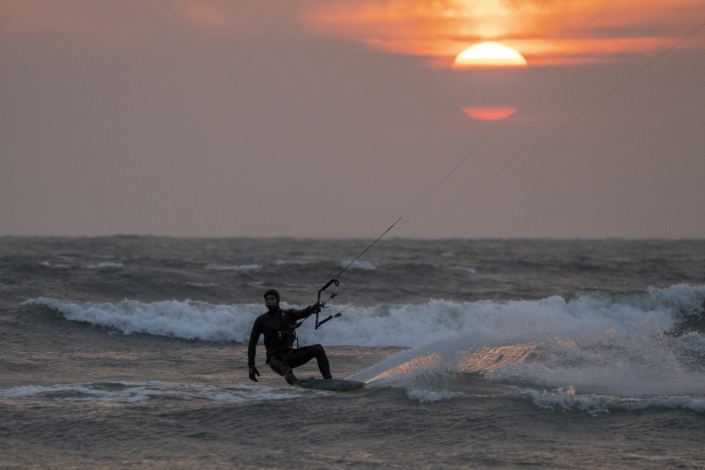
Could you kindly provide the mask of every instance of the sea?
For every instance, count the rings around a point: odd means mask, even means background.
[[[705,240],[383,239],[355,261],[372,239],[176,238],[149,236],[85,237],[0,237],[0,469],[410,469],[503,468],[705,468]],[[298,329],[299,346],[322,344],[327,352],[334,378],[366,382],[366,388],[351,393],[294,389],[267,367],[261,342],[257,350],[258,383],[248,379],[247,344],[254,319],[265,311],[263,295],[268,288],[279,289],[285,308],[300,308],[316,302],[318,290],[335,277],[340,281],[322,292],[321,299],[328,302],[319,319],[334,317],[316,330],[314,315]],[[294,370],[299,378],[320,377],[315,361]]]

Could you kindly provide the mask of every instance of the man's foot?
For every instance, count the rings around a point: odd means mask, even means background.
[[[330,375],[322,377],[327,380],[331,380],[332,379],[332,375]]]

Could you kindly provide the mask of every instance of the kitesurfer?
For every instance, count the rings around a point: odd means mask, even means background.
[[[321,310],[321,304],[317,303],[300,310],[292,309],[284,310],[280,308],[280,293],[273,288],[264,293],[265,305],[269,311],[257,317],[253,326],[249,342],[248,353],[249,378],[254,381],[258,381],[256,377],[260,375],[255,365],[256,346],[260,336],[264,333],[264,342],[266,349],[266,362],[273,371],[284,377],[289,384],[293,384],[297,380],[292,369],[305,364],[316,357],[320,372],[324,379],[332,379],[329,364],[324,348],[319,344],[294,349],[293,344],[296,339],[296,329],[300,325],[299,321]]]

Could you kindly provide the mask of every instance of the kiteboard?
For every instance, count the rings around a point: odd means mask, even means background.
[[[365,386],[365,382],[360,382],[347,380],[325,379],[319,379],[311,378],[309,379],[297,380],[291,385],[296,388],[310,389],[342,392],[360,390]]]

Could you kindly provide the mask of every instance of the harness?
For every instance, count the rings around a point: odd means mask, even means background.
[[[296,329],[300,327],[303,322],[289,322],[284,311],[280,309],[280,313],[276,315],[279,317],[280,323],[285,323],[282,328],[270,331],[275,331],[277,335],[276,340],[277,349],[282,349],[283,346],[293,345],[294,339],[296,342],[296,347],[299,348],[299,342]]]

